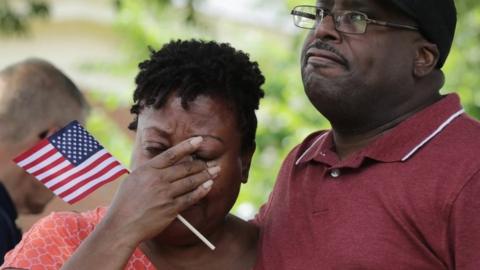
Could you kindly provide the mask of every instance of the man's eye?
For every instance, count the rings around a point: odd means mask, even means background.
[[[350,13],[349,15],[348,13],[348,19],[352,22],[360,22],[364,20],[365,20],[365,16],[361,15],[363,14],[354,13]]]

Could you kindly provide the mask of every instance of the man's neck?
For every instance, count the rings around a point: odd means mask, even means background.
[[[364,148],[388,131],[396,126],[414,114],[439,100],[442,96],[438,95],[422,105],[417,107],[390,120],[366,131],[358,133],[354,132],[345,132],[334,127],[332,128],[334,144],[336,149],[337,154],[340,159],[344,159],[350,155]]]

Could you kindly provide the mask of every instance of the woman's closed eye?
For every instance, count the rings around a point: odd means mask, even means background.
[[[167,149],[166,147],[152,146],[146,146],[143,148],[146,156],[154,158],[152,157],[154,157],[160,154],[166,150]]]

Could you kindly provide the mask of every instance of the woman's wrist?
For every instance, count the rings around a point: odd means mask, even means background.
[[[133,252],[137,247],[143,239],[136,232],[138,231],[133,228],[129,228],[128,224],[120,222],[114,222],[113,218],[105,217],[96,227],[93,233],[97,234],[105,243],[109,243],[110,248],[115,249],[119,249]]]

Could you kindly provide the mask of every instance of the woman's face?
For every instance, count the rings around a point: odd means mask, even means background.
[[[195,158],[206,161],[216,161],[221,168],[219,175],[215,178],[212,188],[208,195],[198,203],[180,214],[205,235],[211,235],[223,221],[236,200],[242,180],[246,179],[253,151],[241,151],[241,137],[234,112],[223,99],[200,96],[190,103],[187,111],[182,107],[180,98],[172,94],[163,107],[157,110],[153,108],[146,108],[139,114],[136,138],[132,160],[132,169],[136,168],[167,149],[191,137],[202,136],[204,140],[200,148],[195,154]],[[176,220],[159,236],[159,240],[179,244],[188,244],[198,240],[183,224]]]

